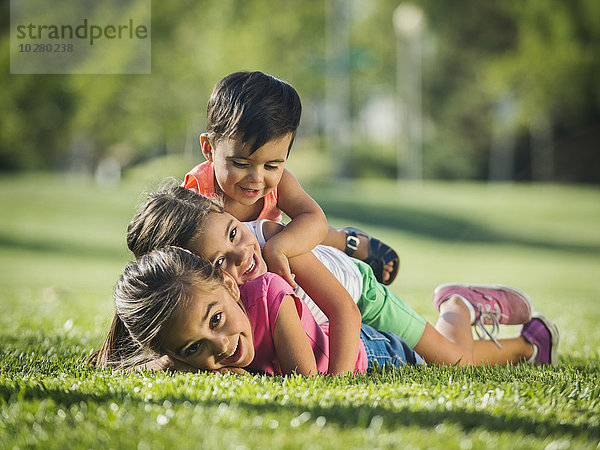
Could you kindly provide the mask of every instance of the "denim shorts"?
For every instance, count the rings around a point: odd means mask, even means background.
[[[405,341],[392,333],[376,330],[368,325],[362,324],[360,337],[364,344],[368,360],[368,370],[378,367],[390,366],[400,368],[409,365],[423,365],[425,363],[421,356],[414,351]]]

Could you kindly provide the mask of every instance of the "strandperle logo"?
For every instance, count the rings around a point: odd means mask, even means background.
[[[10,74],[149,74],[151,70],[151,0],[55,0],[10,0]]]
[[[90,45],[94,45],[94,41],[102,38],[109,39],[148,39],[148,28],[142,24],[138,25],[134,24],[134,20],[130,18],[126,24],[100,26],[96,24],[89,24],[87,19],[83,19],[83,23],[74,27],[71,25],[45,25],[29,23],[28,25],[21,24],[16,26],[16,35],[17,39],[23,39],[42,40],[47,39],[52,40],[79,39],[88,41]]]

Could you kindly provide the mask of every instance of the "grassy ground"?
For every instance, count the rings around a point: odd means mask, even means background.
[[[457,369],[418,368],[380,374],[370,377],[300,379],[179,374],[175,375],[144,373],[115,374],[87,369],[85,360],[107,329],[112,314],[111,289],[128,258],[123,233],[143,190],[159,177],[135,174],[119,188],[99,187],[88,181],[42,176],[0,177],[0,448],[105,448],[254,447],[371,448],[375,447],[430,448],[598,448],[600,441],[600,290],[600,189],[546,185],[499,185],[432,183],[416,186],[377,182],[332,186],[306,179],[310,193],[321,202],[332,224],[361,226],[396,247],[402,258],[402,269],[392,288],[430,321],[436,321],[430,294],[437,284],[450,281],[500,282],[517,285],[531,294],[536,308],[554,319],[561,331],[558,369],[523,367]],[[179,172],[162,162],[151,174]],[[515,334],[519,328],[508,328],[503,334]]]

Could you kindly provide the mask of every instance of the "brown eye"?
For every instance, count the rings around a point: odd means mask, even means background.
[[[195,353],[200,349],[201,344],[200,342],[196,342],[192,344],[187,348],[185,353],[189,356],[194,354]]]
[[[212,328],[215,328],[220,323],[221,319],[221,313],[218,313],[211,317],[210,324]]]

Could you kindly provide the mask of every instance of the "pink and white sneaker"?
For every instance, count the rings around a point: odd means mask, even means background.
[[[532,301],[526,293],[514,287],[503,285],[496,285],[448,283],[438,286],[435,290],[433,296],[433,304],[439,312],[441,303],[453,296],[457,296],[464,300],[467,306],[472,305],[471,313],[472,325],[476,325],[476,332],[481,339],[484,334],[500,346],[496,339],[500,324],[514,325],[527,323],[532,318]],[[491,331],[486,329],[484,325],[492,325]]]

